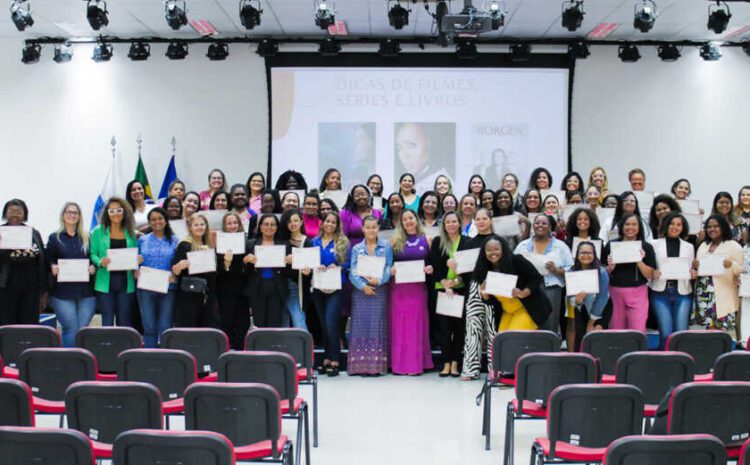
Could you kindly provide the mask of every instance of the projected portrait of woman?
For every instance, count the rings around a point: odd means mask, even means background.
[[[398,179],[401,174],[406,172],[413,173],[415,177],[415,188],[417,192],[424,192],[432,189],[436,178],[440,175],[446,175],[453,180],[455,169],[455,123],[416,123],[410,122],[408,123],[396,123],[394,127],[394,185],[398,185]]]
[[[375,171],[375,123],[319,123],[318,127],[319,145],[318,177],[321,177],[327,168],[336,167],[341,173],[346,187],[353,184],[364,184],[369,175]]]

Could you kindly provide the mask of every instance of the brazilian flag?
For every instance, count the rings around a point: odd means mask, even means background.
[[[139,154],[138,162],[135,174],[134,179],[140,182],[144,186],[145,194],[145,200],[149,201],[153,201],[152,189],[151,188],[141,156]]]

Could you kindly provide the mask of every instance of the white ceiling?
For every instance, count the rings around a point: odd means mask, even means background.
[[[706,0],[656,0],[660,12],[654,28],[648,33],[641,33],[633,28],[633,7],[637,0],[584,0],[584,8],[586,12],[582,28],[575,32],[569,32],[561,26],[561,0],[506,0],[507,14],[505,27],[485,35],[489,38],[560,39],[585,36],[601,22],[620,23],[618,27],[606,40],[734,40],[749,39],[750,3],[730,2],[733,15],[727,31],[719,36],[707,29],[707,9],[710,2]],[[261,26],[247,32],[241,25],[238,14],[239,0],[187,0],[188,15],[189,19],[208,19],[223,37],[249,36],[254,37],[276,36],[283,37],[323,37],[324,33],[313,22],[313,0],[261,0],[264,11]],[[411,8],[410,24],[401,31],[397,31],[388,25],[386,0],[329,0],[328,4],[335,3],[336,19],[344,20],[351,36],[387,36],[398,37],[431,36],[433,19],[425,11],[422,0],[415,4],[402,0],[402,4]],[[91,37],[99,34],[91,29],[85,18],[85,0],[30,0],[35,25],[23,32],[17,31],[7,12],[0,17],[0,37],[26,39],[48,36],[61,37]],[[110,24],[100,32],[106,35],[125,37],[170,37],[190,38],[199,36],[188,26],[176,32],[168,27],[163,16],[163,0],[110,0],[108,5]],[[462,8],[462,0],[453,0],[450,11],[457,12]],[[474,0],[475,5],[480,6],[483,0]]]

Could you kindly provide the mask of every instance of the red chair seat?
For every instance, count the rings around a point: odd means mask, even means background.
[[[272,441],[268,440],[244,446],[235,446],[234,449],[236,460],[250,460],[260,458],[269,457],[273,455],[272,445]],[[277,454],[281,454],[287,441],[287,436],[281,435],[276,444]]]
[[[644,407],[644,416],[649,417],[653,417],[656,415],[658,408],[658,404],[645,404]]]
[[[583,462],[602,462],[606,451],[606,447],[602,448],[591,448],[572,445],[568,443],[557,441],[556,445],[554,458]],[[545,456],[550,457],[550,441],[546,438],[538,438],[534,441],[541,446]]]
[[[611,375],[603,374],[602,377],[602,384],[615,384],[616,382],[616,377],[615,375]]]
[[[724,449],[726,449],[728,459],[737,459],[739,458],[741,454],[742,446],[728,446]]]
[[[99,381],[117,381],[117,374],[115,373],[97,373],[96,376],[96,380]]]
[[[522,403],[522,408],[520,412],[519,412],[518,399],[512,399],[512,405],[515,411],[518,413],[522,413],[526,415],[538,418],[547,418],[547,413],[546,408],[542,405],[531,401],[525,400]]]
[[[91,441],[92,447],[92,451],[95,458],[100,459],[112,459],[112,444],[108,444],[92,440]]]
[[[713,381],[713,373],[708,373],[706,374],[695,374],[694,377],[694,382],[709,382]]]
[[[178,414],[184,412],[184,398],[175,399],[163,402],[162,405],[163,414]]]
[[[19,372],[17,368],[7,367],[7,366],[3,368],[3,376],[7,378],[18,379],[19,379]]]
[[[65,414],[65,401],[56,401],[48,400],[36,397],[33,397],[33,405],[35,410],[43,413],[60,414]]]
[[[515,378],[502,376],[502,373],[499,377],[495,371],[490,371],[489,375],[491,380],[495,383],[515,387],[516,383]]]
[[[297,380],[299,381],[303,381],[308,380],[308,370],[305,368],[298,368],[296,374],[297,372]]]
[[[211,372],[205,376],[196,379],[196,382],[217,382],[218,380],[218,372]]]
[[[280,405],[281,415],[290,413],[289,404],[289,400],[280,400]],[[293,407],[294,407],[293,412],[297,412],[304,401],[301,397],[295,397]]]

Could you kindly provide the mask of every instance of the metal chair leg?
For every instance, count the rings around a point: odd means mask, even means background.
[[[305,443],[305,451],[306,465],[310,465],[310,442],[309,419],[309,406],[305,404],[304,409],[304,421]]]
[[[297,464],[301,464],[301,453],[302,449],[301,444],[302,439],[303,427],[302,409],[297,411],[296,417],[297,421],[297,429],[296,438],[297,450],[295,456],[295,461]]]
[[[316,449],[318,446],[318,379],[317,374],[313,373],[313,445]]]
[[[485,398],[484,413],[486,420],[486,426],[485,428],[486,432],[485,441],[485,450],[490,450],[491,426],[491,398],[492,392],[491,385],[488,384],[485,393]]]
[[[504,456],[503,465],[512,465],[513,461],[513,451],[514,431],[513,433],[514,417],[515,413],[513,409],[512,402],[509,402],[506,409],[506,426],[505,433]]]

